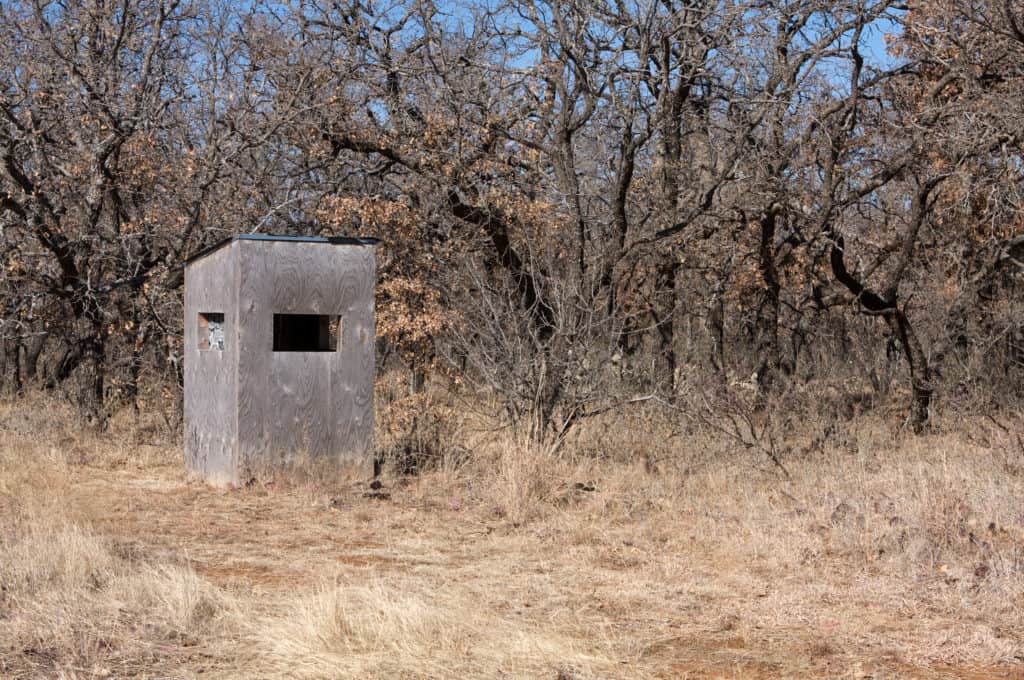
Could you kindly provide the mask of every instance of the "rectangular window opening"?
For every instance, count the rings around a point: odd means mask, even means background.
[[[198,326],[198,345],[200,350],[225,350],[225,325],[223,313],[199,313]]]
[[[335,315],[296,314],[274,314],[273,352],[333,352],[340,348],[340,342],[342,323],[341,316]]]

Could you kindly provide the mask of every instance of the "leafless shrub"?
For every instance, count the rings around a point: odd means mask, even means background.
[[[468,453],[465,447],[462,430],[464,417],[450,395],[446,398],[436,390],[411,394],[381,404],[378,411],[379,426],[376,444],[376,454],[379,460],[403,474],[414,474],[433,468],[456,469],[465,463]]]

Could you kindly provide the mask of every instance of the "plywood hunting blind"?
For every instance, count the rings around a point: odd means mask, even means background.
[[[243,235],[233,237],[188,259],[185,271],[184,375],[185,457],[189,470],[215,484],[240,484],[287,468],[371,461],[373,424],[375,239]]]

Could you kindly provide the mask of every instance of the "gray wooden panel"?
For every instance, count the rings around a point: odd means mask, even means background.
[[[241,240],[230,244],[237,261],[237,423],[238,449],[236,481],[243,481],[303,457],[330,457],[337,461],[368,461],[372,450],[374,343],[373,294],[376,279],[373,247],[310,243]],[[329,314],[342,316],[341,348],[334,352],[273,352],[273,314]]]
[[[359,264],[363,258],[358,256],[358,251],[371,250],[366,247],[284,242],[258,244],[268,251],[266,258],[268,273],[274,282],[271,292],[270,302],[274,313],[340,314],[347,305],[365,289]]]
[[[274,284],[267,261],[268,250],[263,242],[237,241],[232,245],[237,248],[239,328],[238,393],[239,447],[239,476],[246,477],[271,460],[271,428],[268,420],[272,413],[270,386],[270,364],[272,356],[273,318],[270,303],[270,290]]]
[[[372,453],[373,421],[374,339],[374,286],[376,274],[373,248],[346,248],[340,264],[339,297],[343,302],[341,346],[336,361],[332,366],[331,385],[334,396],[334,456],[337,461],[349,463],[369,460]]]
[[[274,408],[269,420],[271,424],[271,446],[275,459],[287,465],[322,459],[329,455],[332,432],[330,374],[329,365],[334,354],[326,352],[280,352],[272,354],[270,383],[271,399]]]
[[[351,440],[351,457],[370,457],[373,453],[374,413],[374,385],[375,353],[377,345],[376,326],[374,319],[374,292],[377,275],[374,254],[370,249],[364,249],[365,260],[361,267],[359,296],[352,311],[353,355],[349,358],[348,373],[354,387],[355,397],[355,431]]]
[[[184,352],[185,408],[185,456],[188,469],[214,483],[227,484],[234,482],[237,425],[235,395],[235,358],[237,354],[237,344],[234,337],[238,324],[234,298],[234,265],[229,249],[225,248],[190,264],[186,270],[185,287]],[[199,313],[224,313],[226,341],[224,350],[200,350],[198,345]]]

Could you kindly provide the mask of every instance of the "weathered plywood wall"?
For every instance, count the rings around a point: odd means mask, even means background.
[[[238,443],[240,475],[258,475],[264,468],[306,460],[342,463],[366,461],[372,449],[373,413],[374,324],[373,295],[375,269],[373,248],[286,241],[274,242],[240,240],[231,245],[237,249],[238,285],[238,306],[244,321],[239,327],[238,392]],[[326,314],[342,316],[340,342],[334,352],[273,352],[273,314]]]
[[[212,482],[224,484],[236,482],[237,407],[235,382],[238,348],[236,336],[239,323],[236,300],[235,261],[231,251],[237,244],[233,243],[189,265],[185,272],[184,339],[184,378],[185,458],[188,469]],[[225,314],[225,346],[223,350],[198,348],[199,313]]]

